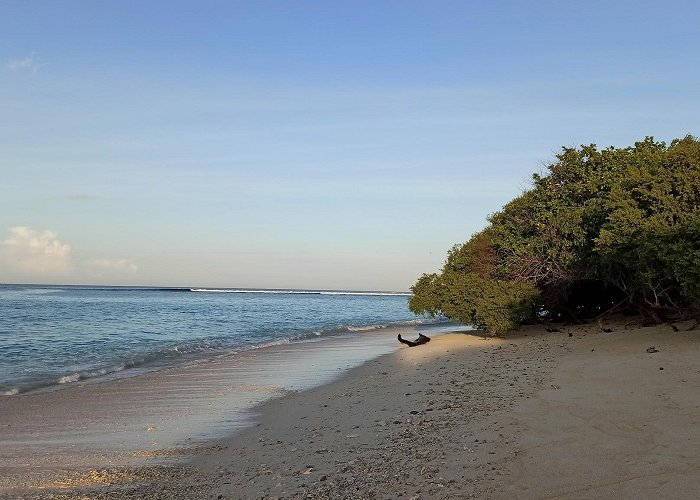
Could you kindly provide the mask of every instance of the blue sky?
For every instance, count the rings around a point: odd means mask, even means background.
[[[485,226],[485,217],[527,187],[530,175],[544,166],[560,147],[591,143],[624,146],[651,134],[662,141],[700,132],[699,4],[695,2],[413,2],[122,1],[118,2],[23,0],[0,4],[0,282],[14,282],[374,289],[406,290],[420,274],[439,269],[449,248]]]

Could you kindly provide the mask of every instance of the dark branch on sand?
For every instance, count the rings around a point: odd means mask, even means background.
[[[411,341],[403,339],[399,333],[398,338],[399,342],[400,342],[409,346],[409,347],[413,347],[421,345],[426,343],[430,341],[431,339],[423,334],[419,334],[419,338],[415,341]]]

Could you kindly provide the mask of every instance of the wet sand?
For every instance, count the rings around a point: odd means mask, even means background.
[[[252,424],[257,414],[256,406],[266,400],[327,383],[349,369],[377,356],[398,350],[397,333],[412,337],[418,336],[416,326],[384,329],[266,347],[178,366],[169,369],[116,380],[70,385],[55,390],[0,397],[0,493],[32,489],[64,476],[90,468],[129,467],[170,464],[189,456],[205,442],[228,435]],[[450,327],[436,325],[419,329],[440,334]]]
[[[399,349],[351,370],[339,380],[307,391],[295,392],[259,405],[256,426],[205,444],[177,463],[152,458],[147,467],[103,468],[85,472],[75,471],[58,482],[43,482],[43,488],[5,490],[8,494],[32,497],[74,498],[86,493],[89,498],[599,498],[695,498],[700,487],[700,464],[696,451],[700,442],[700,338],[697,331],[675,333],[667,326],[642,328],[620,322],[614,325],[612,334],[601,333],[596,326],[567,327],[549,334],[538,326],[498,339],[460,333],[437,337],[426,346]]]

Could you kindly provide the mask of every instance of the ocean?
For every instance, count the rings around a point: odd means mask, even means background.
[[[284,343],[322,341],[327,338],[352,335],[379,329],[434,321],[414,316],[407,308],[408,293],[347,291],[159,288],[72,286],[0,285],[0,396],[12,396],[29,391],[135,375],[183,363]]]

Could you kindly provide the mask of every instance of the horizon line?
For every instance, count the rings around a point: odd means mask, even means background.
[[[362,292],[385,293],[411,294],[410,290],[383,290],[361,289],[323,288],[298,288],[290,287],[272,288],[250,287],[196,286],[184,285],[180,286],[156,285],[120,285],[98,284],[87,284],[65,283],[61,284],[53,283],[7,283],[1,282],[0,286],[26,286],[49,287],[88,287],[111,288],[133,288],[156,289],[204,290],[239,290],[262,291],[307,291],[330,292]]]

